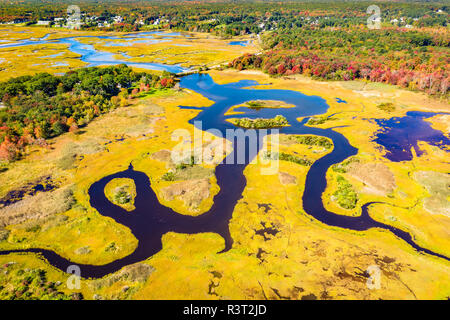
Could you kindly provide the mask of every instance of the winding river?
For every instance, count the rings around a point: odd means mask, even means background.
[[[343,135],[331,129],[324,129],[305,126],[306,118],[300,122],[296,118],[322,114],[327,111],[328,106],[325,100],[316,96],[308,96],[296,91],[272,89],[254,88],[259,83],[247,80],[222,85],[216,84],[208,74],[192,74],[181,78],[180,87],[198,92],[215,103],[208,107],[179,107],[199,110],[199,114],[188,122],[197,126],[201,122],[201,130],[218,129],[225,137],[225,130],[236,128],[226,119],[240,117],[254,118],[259,117],[269,118],[279,114],[285,115],[291,126],[281,128],[279,133],[290,134],[312,134],[327,137],[333,141],[334,147],[331,152],[314,162],[307,175],[303,197],[303,210],[312,217],[327,225],[359,231],[375,228],[388,230],[420,252],[449,260],[445,256],[431,251],[416,244],[409,233],[376,221],[369,216],[368,209],[373,203],[363,204],[361,215],[355,217],[336,214],[325,209],[321,197],[326,187],[326,173],[329,167],[357,153],[357,149],[351,145]],[[145,173],[137,171],[130,165],[128,169],[105,177],[91,185],[89,189],[90,203],[102,215],[110,217],[120,224],[127,226],[138,240],[138,246],[133,253],[123,258],[104,265],[79,265],[82,277],[99,278],[116,271],[127,265],[147,259],[162,249],[161,237],[168,231],[191,234],[205,232],[214,232],[223,237],[225,241],[223,252],[229,250],[233,244],[228,225],[234,209],[246,186],[246,180],[243,172],[245,168],[261,149],[264,136],[272,131],[257,130],[258,145],[255,151],[246,144],[245,164],[229,164],[231,159],[237,159],[237,140],[231,141],[234,149],[216,168],[215,172],[220,191],[214,198],[214,202],[210,210],[196,217],[181,215],[160,204],[150,184],[150,180]],[[112,203],[105,197],[104,190],[106,184],[116,178],[130,178],[135,181],[137,192],[134,212],[128,212]],[[257,111],[243,107],[236,110],[243,113],[236,115],[225,115],[229,108],[252,100],[279,100],[295,106],[290,108],[262,109]],[[55,267],[64,271],[73,263],[50,250],[36,249],[2,251],[0,254],[23,252],[39,253]]]
[[[141,62],[130,62],[125,59],[133,58],[123,53],[119,54],[104,52],[96,50],[93,45],[80,43],[79,39],[86,38],[108,40],[112,41],[106,42],[104,46],[129,46],[135,43],[146,43],[151,44],[156,43],[167,42],[177,37],[189,37],[186,35],[175,32],[170,33],[158,31],[148,32],[130,33],[120,36],[88,36],[65,37],[54,39],[49,39],[50,33],[39,39],[27,39],[9,43],[0,44],[0,49],[5,48],[13,48],[27,46],[47,44],[63,44],[68,45],[68,50],[81,56],[79,59],[89,64],[85,67],[105,66],[109,65],[126,64],[131,67],[142,68],[142,69],[166,71],[174,73],[179,73],[189,71],[189,69],[178,65],[165,64],[161,63]],[[124,60],[116,58],[117,55],[122,55]],[[120,40],[115,43],[114,40]]]

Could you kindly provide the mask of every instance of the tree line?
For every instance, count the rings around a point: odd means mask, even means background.
[[[37,1],[17,2],[0,2],[0,22],[7,22],[12,21],[33,23],[39,20],[50,20],[67,17],[66,9],[68,5],[78,5],[83,15],[95,16],[99,19],[95,21],[87,21],[83,28],[92,29],[97,28],[97,22],[113,22],[113,16],[118,15],[123,16],[123,21],[112,25],[110,29],[125,31],[137,30],[141,28],[140,21],[152,26],[156,21],[160,20],[156,28],[171,28],[180,30],[210,32],[231,36],[246,33],[258,33],[265,30],[316,25],[321,27],[332,26],[348,27],[352,25],[365,24],[368,17],[366,10],[369,4],[364,1],[322,1],[318,2],[312,1],[238,1],[164,1],[130,0],[125,2],[117,0],[108,1],[104,0],[94,1],[85,0],[73,1],[66,0],[57,3]],[[418,27],[447,26],[449,4],[436,2],[425,3],[421,2],[394,2],[390,1],[376,2],[381,9],[381,17],[384,22],[405,19],[396,23],[413,25]]]
[[[370,30],[365,27],[354,26],[350,28],[340,28],[332,27],[322,28],[317,27],[308,27],[283,29],[267,33],[262,39],[265,51],[257,54],[246,54],[232,61],[229,65],[240,70],[250,68],[261,69],[271,75],[278,76],[302,74],[320,79],[333,80],[348,80],[361,79],[391,84],[414,90],[424,91],[432,95],[448,97],[450,77],[448,66],[450,61],[449,54],[450,39],[446,30],[435,29],[431,30],[426,29],[410,30],[395,28],[384,28],[380,30]]]
[[[97,116],[120,106],[126,106],[131,95],[154,88],[167,88],[175,85],[172,76],[166,73],[160,76],[143,72],[136,72],[126,65],[120,65],[103,68],[94,67],[78,69],[67,73],[61,76],[57,76],[46,73],[41,73],[31,76],[23,76],[10,79],[0,84],[0,100],[2,104],[0,111],[0,160],[13,161],[20,157],[25,147],[31,144],[46,145],[46,139],[54,137],[68,131],[76,131],[80,127],[84,126]]]

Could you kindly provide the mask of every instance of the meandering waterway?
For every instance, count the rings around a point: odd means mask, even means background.
[[[80,55],[80,60],[84,62],[88,63],[87,67],[114,65],[121,64],[126,64],[131,67],[153,70],[168,71],[168,72],[177,73],[189,71],[190,70],[178,64],[174,65],[168,64],[148,62],[132,62],[125,60],[131,58],[125,54],[118,54],[96,50],[93,45],[80,43],[80,39],[89,38],[108,40],[105,46],[129,46],[135,43],[146,43],[151,44],[165,42],[172,40],[177,37],[188,37],[190,36],[175,32],[169,33],[158,31],[149,32],[131,33],[120,36],[88,36],[65,37],[54,39],[49,39],[49,34],[39,39],[27,39],[18,41],[11,43],[0,44],[0,49],[5,48],[17,48],[27,46],[46,44],[63,44],[68,45],[68,50],[73,53]],[[123,59],[117,58],[118,55],[122,55]]]
[[[199,110],[198,116],[188,121],[203,130],[214,129],[218,130],[225,136],[225,130],[236,128],[226,119],[240,117],[273,117],[278,114],[285,115],[291,126],[280,128],[280,133],[289,134],[312,134],[327,137],[333,141],[334,147],[331,152],[314,162],[307,174],[304,193],[302,196],[304,212],[327,225],[359,231],[375,228],[388,230],[408,243],[418,251],[449,260],[445,256],[431,251],[416,244],[409,233],[379,222],[369,217],[368,208],[374,203],[368,203],[362,206],[362,213],[358,216],[345,216],[334,213],[325,209],[321,198],[326,186],[326,171],[333,165],[357,153],[358,149],[351,145],[343,135],[331,129],[324,129],[306,126],[306,118],[300,122],[296,119],[325,113],[328,108],[326,101],[319,96],[308,96],[296,91],[258,88],[253,88],[259,84],[254,81],[246,80],[227,84],[219,85],[207,74],[193,74],[181,78],[180,87],[198,92],[215,103],[208,107],[179,107]],[[214,198],[214,202],[210,210],[196,217],[181,215],[159,203],[148,176],[144,172],[135,171],[131,165],[128,169],[105,177],[92,184],[89,189],[90,204],[102,215],[110,217],[120,224],[127,226],[138,240],[138,246],[131,255],[104,265],[79,265],[82,277],[100,277],[116,271],[127,265],[145,260],[162,249],[161,237],[169,231],[191,234],[205,232],[215,232],[225,239],[224,251],[229,250],[233,244],[228,225],[238,200],[242,198],[242,194],[246,185],[246,180],[243,172],[246,167],[262,148],[264,137],[272,131],[257,130],[257,148],[253,149],[246,144],[245,149],[246,155],[244,163],[236,164],[237,151],[237,140],[231,141],[234,149],[216,168],[215,173],[220,190]],[[129,178],[135,181],[137,192],[134,211],[130,213],[110,202],[104,194],[104,187],[114,178]],[[253,100],[276,100],[285,102],[293,107],[272,109],[264,108],[258,111],[246,108],[240,108],[241,115],[224,115],[230,108]],[[52,251],[37,249],[2,251],[0,254],[23,252],[39,253],[54,266],[64,271],[74,263]]]

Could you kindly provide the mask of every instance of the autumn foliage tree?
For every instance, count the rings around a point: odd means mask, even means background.
[[[152,87],[172,87],[174,83],[173,77],[169,74],[164,74],[164,77],[151,74],[135,72],[125,65],[103,68],[85,68],[69,72],[62,76],[56,76],[46,73],[42,73],[31,76],[12,78],[7,81],[0,83],[0,99],[6,107],[0,109],[0,160],[12,161],[16,160],[27,145],[35,143],[41,145],[45,140],[62,134],[68,131],[72,132],[76,131],[96,117],[114,108],[127,106],[130,92],[137,93],[143,90],[148,90]]]
[[[239,70],[250,68],[261,69],[271,75],[281,75],[303,74],[321,79],[347,81],[357,79],[361,79],[395,85],[414,90],[424,91],[432,95],[448,96],[450,76],[449,72],[450,58],[450,39],[447,33],[431,32],[427,30],[403,30],[399,29],[369,30],[365,27],[337,28],[327,28],[309,27],[284,29],[271,33],[263,38],[263,44],[268,49],[261,54],[246,54],[232,61],[229,65]]]

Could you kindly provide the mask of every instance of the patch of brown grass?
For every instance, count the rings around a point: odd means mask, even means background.
[[[30,219],[39,220],[60,213],[67,211],[71,208],[75,201],[73,197],[71,187],[63,187],[50,192],[40,192],[33,196],[28,196],[21,200],[10,205],[4,207],[0,209],[0,226],[5,226],[13,224],[18,224]]]

